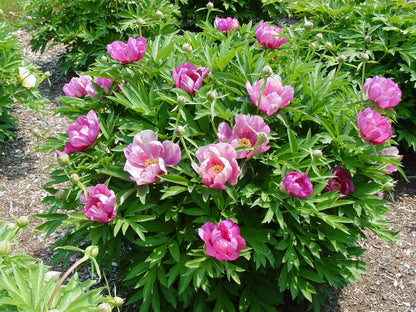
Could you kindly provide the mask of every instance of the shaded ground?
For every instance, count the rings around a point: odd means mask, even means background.
[[[363,275],[362,280],[336,293],[325,312],[416,312],[416,155],[406,155],[403,161],[404,169],[410,182],[397,175],[397,183],[394,194],[394,199],[388,219],[393,231],[398,231],[399,242],[385,244],[368,232],[368,239],[358,242],[367,250],[360,259],[367,263],[368,275]],[[46,194],[41,187],[48,180],[48,173],[43,170],[56,161],[55,154],[35,153],[35,148],[41,141],[36,134],[48,131],[48,135],[66,131],[69,121],[52,115],[42,115],[26,109],[16,103],[12,113],[19,119],[19,127],[15,130],[16,138],[2,145],[0,149],[0,220],[11,220],[11,216],[30,215],[30,228],[35,228],[40,222],[31,215],[46,212],[47,208],[40,202]],[[62,51],[62,47],[54,47],[41,56],[30,52],[27,47],[28,35],[23,32],[18,32],[19,39],[22,43],[26,57],[46,71],[50,71],[52,84],[44,83],[41,88],[42,95],[53,101],[48,107],[51,113],[56,105],[53,102],[56,97],[62,94],[62,86],[68,79],[57,77],[56,66],[56,55]],[[19,236],[19,251],[40,257],[47,262],[51,249],[48,241],[44,241],[44,236],[35,234],[33,230],[27,230]],[[304,306],[289,304],[279,309],[283,312],[301,312],[306,311]]]

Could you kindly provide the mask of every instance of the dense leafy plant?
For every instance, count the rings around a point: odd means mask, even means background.
[[[157,33],[167,35],[177,31],[175,26],[177,22],[176,17],[179,13],[178,7],[165,0],[150,0],[142,1],[120,0],[113,1],[101,0],[88,1],[84,0],[22,0],[26,18],[23,27],[33,31],[32,49],[43,52],[47,44],[65,44],[68,51],[59,59],[61,71],[67,73],[84,68],[105,54],[105,45],[115,40],[123,39],[132,36],[152,36]]]
[[[41,150],[58,153],[58,163],[51,166],[51,180],[43,187],[51,194],[43,200],[51,206],[49,213],[38,216],[46,221],[39,229],[51,234],[62,224],[69,232],[56,245],[82,245],[88,242],[107,250],[96,258],[109,269],[115,262],[124,285],[130,292],[129,303],[136,304],[140,311],[274,311],[288,291],[294,300],[307,299],[317,312],[323,304],[330,287],[339,288],[357,279],[365,270],[365,264],[356,259],[364,250],[355,244],[368,230],[387,240],[394,238],[385,219],[388,201],[381,194],[393,188],[394,182],[389,173],[400,168],[400,157],[395,154],[390,123],[395,120],[394,109],[383,109],[367,98],[378,79],[363,81],[342,69],[357,66],[365,77],[366,59],[357,64],[337,55],[329,56],[325,47],[315,43],[315,31],[310,22],[283,29],[262,23],[223,23],[221,31],[213,27],[214,17],[209,20],[196,25],[204,31],[132,39],[111,44],[108,55],[66,85],[56,113],[76,119],[67,132],[47,139]],[[69,257],[69,252],[59,249],[54,258]]]
[[[9,114],[13,103],[19,103],[33,109],[40,109],[45,100],[40,98],[38,87],[39,83],[46,77],[36,67],[25,60],[21,52],[21,48],[16,37],[10,32],[14,29],[4,23],[0,23],[0,143],[4,142],[7,138],[13,137],[12,129],[17,126],[18,120]]]
[[[287,2],[288,9],[300,19],[307,18],[316,26],[323,27],[321,42],[330,44],[325,54],[319,53],[316,57],[330,57],[334,55],[344,54],[350,64],[350,73],[358,77],[361,73],[360,69],[362,56],[368,57],[369,61],[366,65],[366,76],[387,75],[401,86],[403,93],[402,103],[397,109],[398,124],[396,128],[397,139],[405,150],[411,147],[416,152],[416,111],[414,103],[416,80],[416,13],[414,1],[400,1],[375,0],[366,1],[348,0],[323,1],[315,0],[309,1],[299,0]]]

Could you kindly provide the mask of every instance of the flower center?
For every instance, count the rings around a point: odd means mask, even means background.
[[[242,138],[238,139],[238,142],[240,146],[251,147],[251,143],[249,139],[245,138]]]
[[[215,165],[211,167],[211,171],[212,170],[217,174],[221,172],[222,172],[222,171],[224,167],[223,167],[219,165]]]
[[[145,167],[149,167],[147,166],[154,164],[158,164],[158,159],[152,159],[148,158],[150,159],[146,159],[145,163]]]

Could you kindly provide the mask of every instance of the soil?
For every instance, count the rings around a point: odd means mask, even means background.
[[[41,134],[53,136],[57,133],[65,132],[71,121],[52,114],[54,109],[58,105],[55,101],[62,93],[62,85],[68,81],[70,77],[60,77],[56,67],[57,56],[65,51],[63,46],[49,47],[42,55],[31,52],[29,45],[30,34],[17,30],[16,35],[21,43],[23,52],[28,60],[39,66],[41,70],[50,72],[50,84],[45,81],[40,85],[41,94],[52,102],[46,106],[49,114],[41,114],[27,109],[18,103],[13,106],[12,114],[18,119],[19,125],[15,130],[16,137],[0,146],[0,221],[13,221],[12,217],[29,216],[30,220],[29,227],[18,236],[18,251],[43,259],[47,264],[51,254],[54,237],[47,238],[36,233],[35,227],[41,223],[34,215],[46,212],[48,208],[40,202],[46,193],[41,186],[48,181],[48,166],[56,161],[56,155],[35,151],[36,146],[42,143]],[[334,297],[329,300],[329,306],[322,311],[327,312],[416,312],[416,155],[411,153],[403,158],[403,167],[409,182],[399,175],[395,175],[397,181],[388,218],[391,230],[399,232],[397,242],[384,243],[369,232],[367,239],[358,242],[367,251],[359,258],[367,263],[368,274],[362,276],[362,280],[334,293]],[[306,311],[305,305],[288,304],[279,308],[283,312],[295,311],[299,312]]]

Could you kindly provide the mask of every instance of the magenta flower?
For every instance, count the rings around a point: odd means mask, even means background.
[[[254,155],[266,152],[271,146],[267,146],[268,142],[267,136],[270,135],[270,129],[262,117],[241,114],[236,116],[235,117],[235,124],[232,130],[226,122],[219,123],[218,128],[218,136],[220,142],[228,142],[235,148],[244,147],[248,149],[244,150],[236,150],[236,159],[249,158],[252,156],[254,148],[257,145]]]
[[[273,115],[275,112],[289,104],[292,99],[294,95],[294,91],[293,87],[288,85],[282,87],[282,78],[278,75],[273,75],[268,77],[262,95],[261,91],[263,83],[263,78],[253,84],[253,87],[248,80],[245,85],[250,97],[252,103],[259,107],[260,111],[267,114],[269,116]]]
[[[290,40],[287,39],[279,36],[283,33],[283,29],[278,27],[273,26],[269,26],[269,25],[265,23],[262,23],[257,26],[255,33],[255,36],[258,42],[262,45],[268,48],[275,49],[279,48],[279,47]]]
[[[157,134],[151,130],[143,130],[134,136],[133,143],[128,145],[124,152],[126,159],[124,170],[130,173],[131,177],[130,178],[138,184],[136,185],[143,185],[153,183],[157,181],[159,175],[167,174],[167,170],[166,166],[171,166],[175,165],[180,161],[181,153],[179,146],[171,141],[165,141],[162,143],[158,141]]]
[[[98,184],[93,187],[87,187],[87,197],[83,194],[80,195],[80,201],[86,204],[82,209],[85,216],[90,220],[96,222],[106,223],[114,219],[116,215],[115,206],[116,197],[114,192],[108,189],[104,184]]]
[[[71,78],[70,82],[64,85],[63,87],[63,91],[67,97],[82,97],[88,94],[87,89],[88,87],[92,87],[91,78],[91,77],[83,75],[81,75],[78,77]]]
[[[142,37],[133,38],[129,36],[127,44],[121,41],[115,41],[107,45],[107,53],[114,59],[122,63],[127,64],[138,61],[144,56],[146,51],[147,39]]]
[[[214,24],[215,26],[218,30],[227,34],[227,32],[233,29],[238,29],[239,25],[239,22],[237,18],[233,18],[229,17],[225,18],[221,18],[217,16],[215,18]]]
[[[100,130],[98,121],[96,113],[92,110],[86,115],[78,116],[77,121],[78,125],[70,125],[67,131],[69,138],[69,142],[65,144],[64,151],[66,153],[79,152],[83,151],[94,143],[98,136]]]
[[[195,68],[194,64],[188,62],[186,63],[181,63],[173,70],[172,75],[176,88],[181,88],[189,94],[196,94],[197,90],[199,90],[202,84],[204,78],[206,78],[209,74],[211,72],[209,68],[203,67]]]
[[[299,198],[305,198],[309,196],[313,193],[313,186],[308,176],[304,173],[292,172],[288,172],[282,181],[283,185],[285,189],[291,196]]]
[[[331,172],[337,177],[330,178],[326,187],[324,188],[328,191],[337,191],[342,194],[341,198],[343,198],[350,193],[354,191],[354,186],[352,180],[350,179],[351,177],[350,173],[349,173],[344,170],[339,166],[338,166]]]
[[[358,113],[357,120],[358,126],[362,136],[364,140],[372,143],[375,145],[381,144],[383,143],[392,137],[392,131],[391,126],[388,120],[373,110],[369,106],[363,111]]]
[[[240,235],[240,228],[231,219],[221,221],[217,226],[211,222],[205,223],[202,227],[197,230],[200,237],[205,243],[205,249],[207,254],[219,260],[231,261],[237,259],[239,256],[239,252],[245,248],[245,240]]]
[[[377,104],[381,108],[386,109],[394,107],[400,103],[402,94],[401,90],[397,84],[390,79],[382,77],[375,76],[374,78],[368,78],[365,82],[363,88],[368,94],[370,100]]]
[[[105,94],[108,94],[111,87],[113,83],[113,80],[108,78],[98,77],[93,81],[97,84],[97,86],[100,88],[104,89]],[[92,98],[94,97],[97,92],[97,91],[95,87],[91,82],[86,88],[87,94]]]
[[[385,155],[389,155],[396,156],[398,160],[404,157],[402,156],[404,155],[399,155],[399,150],[395,147],[391,147],[391,148],[381,151],[380,154]],[[388,164],[384,170],[390,174],[396,171],[397,171],[397,169],[394,165],[390,164]]]
[[[192,167],[202,178],[202,183],[211,188],[220,189],[226,189],[225,183],[229,183],[234,186],[238,181],[238,177],[241,171],[236,160],[236,152],[233,146],[227,143],[218,143],[216,144],[212,144],[199,148],[196,153],[196,156],[201,165],[198,167],[196,163],[192,163]]]

